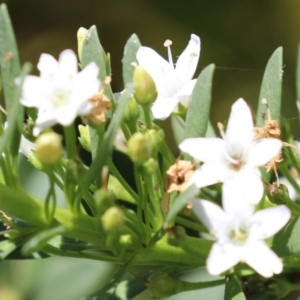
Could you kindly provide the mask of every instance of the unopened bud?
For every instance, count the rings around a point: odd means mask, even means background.
[[[115,206],[108,209],[107,209],[101,218],[103,229],[108,233],[113,233],[118,231],[121,229],[125,222],[125,218],[124,214],[121,209]]]
[[[158,168],[158,164],[156,160],[152,157],[148,159],[143,165],[143,169],[146,173],[146,174],[150,175],[156,172]]]
[[[135,99],[134,98],[130,98],[132,99],[129,99],[125,107],[123,114],[123,120],[125,123],[136,122],[139,117],[139,108],[137,103]]]
[[[111,207],[114,205],[114,198],[115,200],[114,194],[110,191],[106,189],[101,188],[95,192],[93,197],[96,205],[97,211],[98,214],[101,215]]]
[[[156,100],[157,96],[157,92],[154,80],[152,78],[149,73],[140,66],[136,66],[134,72],[133,77],[133,81],[136,85],[134,93],[134,96],[137,102],[141,105],[145,105],[147,106],[151,104]]]
[[[36,140],[35,143],[35,148],[36,156],[42,164],[51,164],[55,163],[61,158],[62,154],[62,144],[61,140],[62,140],[61,136],[53,132],[42,133]]]
[[[150,129],[152,130],[148,130],[145,134],[149,139],[151,141],[152,147],[155,151],[159,151],[160,147],[161,147],[162,143],[164,140],[164,134],[163,130],[158,130]]]
[[[83,44],[85,39],[88,32],[88,30],[86,28],[82,27],[80,27],[77,33],[78,50],[78,55],[80,62],[82,58],[82,54]]]
[[[152,147],[151,143],[147,137],[143,134],[140,132],[136,132],[138,133],[133,134],[129,140],[128,141],[128,155],[134,163],[138,164],[142,164],[148,160],[151,157],[152,153]]]
[[[80,137],[78,139],[80,143],[85,150],[89,152],[91,152],[91,146],[90,135],[90,131],[88,126],[79,125],[78,127],[80,135]]]
[[[169,275],[168,273],[160,271],[153,273],[147,280],[148,281],[147,286],[150,293],[153,298],[158,299],[164,298],[169,296],[173,294],[176,287],[176,280]]]
[[[280,184],[278,187],[276,184],[273,184],[269,186],[267,192],[268,197],[271,202],[277,204],[277,205],[286,204],[289,198],[289,192],[287,188],[284,184]]]
[[[178,247],[182,245],[185,242],[186,238],[186,233],[184,228],[180,226],[176,226],[168,230],[167,231],[167,240],[168,244],[174,246]]]

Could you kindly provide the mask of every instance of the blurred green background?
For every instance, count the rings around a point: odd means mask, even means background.
[[[192,33],[199,35],[202,43],[201,55],[196,75],[208,64],[215,63],[217,67],[214,78],[212,110],[212,122],[223,121],[228,117],[230,106],[237,98],[242,97],[256,110],[259,92],[264,69],[269,58],[277,47],[283,46],[284,53],[283,93],[282,114],[289,119],[296,135],[300,133],[295,130],[299,122],[295,102],[296,98],[295,87],[295,73],[297,49],[300,38],[300,1],[290,0],[128,0],[7,0],[19,47],[22,62],[31,61],[35,67],[41,53],[45,52],[57,56],[65,48],[77,49],[76,33],[80,26],[88,28],[95,23],[97,27],[101,42],[105,50],[112,54],[113,86],[115,92],[122,90],[121,60],[125,43],[132,33],[137,33],[143,45],[150,46],[166,57],[166,50],[162,45],[167,38],[173,41],[172,49],[174,60],[185,47]],[[40,261],[26,261],[22,262],[6,261],[0,264],[0,300],[46,300],[51,299],[62,300],[75,299],[100,287],[113,271],[114,267],[99,262],[57,258]],[[43,193],[43,189],[37,191],[37,183],[34,178],[30,181],[26,181],[36,193]],[[176,298],[195,299],[196,295],[187,293]],[[213,299],[222,299],[222,290],[217,290]],[[148,299],[146,294],[139,299]],[[25,163],[22,168],[27,169]]]

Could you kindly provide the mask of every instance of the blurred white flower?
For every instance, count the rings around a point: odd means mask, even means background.
[[[253,140],[255,133],[253,129],[253,122],[251,112],[246,102],[241,98],[233,104],[227,126],[226,135],[221,128],[221,134],[223,138],[190,138],[183,141],[179,146],[182,151],[186,152],[196,159],[204,163],[195,172],[191,179],[190,183],[195,183],[199,188],[221,182],[227,183],[227,179],[232,177],[236,184],[235,188],[241,191],[246,191],[244,199],[250,204],[255,204],[259,202],[263,195],[263,185],[258,167],[264,165],[278,154],[282,146],[282,142],[274,138],[264,138],[257,140]]]
[[[273,235],[281,229],[287,223],[290,218],[291,213],[287,207],[282,205],[275,207],[261,210],[253,214],[254,210],[252,206],[246,205],[234,196],[227,192],[223,192],[223,202],[227,208],[222,209],[217,205],[209,201],[197,199],[193,200],[193,208],[196,214],[209,230],[212,235],[218,240],[214,243],[207,259],[207,270],[212,275],[218,275],[228,270],[240,262],[246,263],[262,276],[266,277],[270,277],[274,274],[278,274],[282,272],[283,266],[282,262],[278,257],[268,246],[263,240]]]
[[[192,34],[188,45],[179,57],[174,67],[170,46],[173,43],[169,40],[165,41],[165,46],[168,47],[169,62],[163,58],[155,51],[148,47],[139,47],[137,54],[137,58],[139,65],[149,73],[154,80],[158,94],[157,98],[152,107],[153,116],[157,119],[166,119],[173,111],[177,111],[178,105],[180,103],[187,107],[190,96],[192,93],[196,80],[191,80],[194,74],[198,63],[200,52],[200,39],[197,35]]]
[[[36,136],[44,129],[52,126],[58,123],[64,126],[69,126],[78,115],[84,115],[89,114],[94,105],[88,99],[99,91],[100,85],[98,78],[99,69],[95,63],[91,63],[82,71],[78,73],[77,64],[77,59],[75,53],[71,50],[66,50],[61,53],[58,61],[52,56],[48,54],[42,54],[37,67],[40,72],[40,76],[27,76],[24,82],[21,100],[21,104],[28,107],[34,107],[38,108],[38,117],[35,123],[33,134]]]

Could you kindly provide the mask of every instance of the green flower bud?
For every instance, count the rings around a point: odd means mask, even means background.
[[[267,192],[268,197],[271,202],[277,204],[277,205],[286,204],[290,198],[289,199],[289,195],[287,187],[283,184],[281,184],[278,186],[275,184],[273,184],[269,186]]]
[[[62,154],[62,137],[54,132],[48,132],[43,134],[42,134],[36,139],[35,144],[35,150],[36,156],[41,163],[46,164],[51,164],[55,163],[61,158]]]
[[[156,160],[153,158],[151,158],[147,160],[143,165],[143,170],[144,170],[146,174],[150,175],[156,172],[158,168],[158,164]]]
[[[115,233],[120,231],[120,230],[123,226],[125,222],[125,218],[124,214],[121,209],[115,206],[113,206],[106,210],[104,214],[102,215],[101,219],[103,227],[104,230],[108,233]]]
[[[145,135],[148,137],[151,142],[153,150],[158,152],[164,140],[165,135],[164,134],[163,130],[156,130],[153,129],[146,131]]]
[[[137,103],[135,99],[134,98],[130,98],[132,99],[129,99],[125,107],[123,114],[123,120],[125,123],[129,123],[133,122],[136,123],[136,122],[139,117],[139,108]]]
[[[90,135],[90,131],[88,126],[79,125],[78,127],[80,135],[80,137],[78,139],[80,143],[85,150],[89,152],[91,152],[91,146]]]
[[[96,204],[98,214],[101,215],[111,207],[114,205],[114,198],[115,200],[114,194],[106,189],[101,188],[95,192],[93,197]]]
[[[133,77],[133,81],[136,85],[134,93],[134,96],[137,102],[141,105],[149,106],[151,104],[156,100],[157,96],[157,92],[154,80],[152,78],[149,73],[144,70],[141,66],[136,66],[134,72]]]
[[[158,299],[164,298],[169,296],[173,294],[176,287],[176,280],[169,275],[168,273],[160,271],[153,273],[147,280],[148,281],[147,286],[150,293],[153,298]]]
[[[179,247],[185,242],[186,238],[186,234],[185,229],[181,226],[175,226],[167,231],[167,240],[168,244],[174,246]]]
[[[86,28],[82,27],[80,27],[77,33],[78,50],[78,56],[80,61],[81,61],[82,55],[83,44],[85,39],[88,32],[88,30]]]
[[[134,163],[138,164],[142,164],[145,162],[151,157],[152,153],[152,148],[151,143],[147,137],[143,134],[140,132],[136,132],[138,133],[133,134],[129,140],[128,141],[128,155],[132,160]]]

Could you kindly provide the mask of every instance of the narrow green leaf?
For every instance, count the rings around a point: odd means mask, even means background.
[[[199,190],[194,184],[182,193],[176,198],[174,203],[170,209],[166,217],[165,224],[166,225],[172,221],[173,221],[176,216],[184,207],[188,201],[190,201],[198,194]]]
[[[128,40],[126,44],[124,49],[124,53],[122,61],[123,67],[123,76],[124,86],[128,83],[132,82],[134,67],[132,63],[137,61],[136,56],[138,49],[141,45],[141,44],[137,35],[136,34],[132,34],[130,38]]]
[[[93,161],[86,178],[86,184],[90,185],[97,176],[98,178],[105,163],[106,159],[111,152],[113,147],[113,143],[119,127],[121,123],[124,109],[128,101],[131,97],[133,90],[133,84],[128,84],[125,91],[120,98],[118,102],[117,108],[113,117],[106,131],[101,145],[94,160]]]
[[[111,191],[115,195],[117,199],[120,199],[128,202],[133,204],[137,204],[136,203],[135,199],[131,196],[123,186],[114,176],[110,175],[107,189]]]
[[[17,155],[18,154],[22,128],[23,116],[23,108],[19,101],[22,93],[22,88],[24,80],[26,75],[28,75],[31,69],[31,64],[26,63],[23,68],[19,77],[20,83],[14,88],[15,92],[14,99],[11,106],[10,111],[8,114],[8,125],[5,131],[3,136],[1,136],[0,141],[0,153],[2,153],[7,145],[9,145],[12,155]],[[20,118],[21,115],[21,119]],[[21,124],[20,121],[21,120]]]
[[[82,68],[86,67],[89,63],[94,62],[96,63],[100,70],[99,74],[99,78],[103,83],[107,75],[107,71],[106,68],[107,64],[107,60],[106,55],[102,47],[98,36],[97,29],[95,25],[94,25],[90,27],[83,43],[82,51],[81,64],[81,68]]]
[[[17,247],[22,243],[20,242],[8,240],[4,240],[0,242],[0,261],[2,261],[3,260],[15,250],[17,249]]]
[[[224,300],[246,300],[246,298],[243,292],[241,284],[239,280],[235,274],[232,274],[226,278],[225,293],[225,295]]]
[[[43,247],[49,240],[58,235],[64,234],[67,230],[61,225],[56,226],[56,227],[44,230],[39,232],[31,238],[23,245],[22,250],[22,254],[25,255],[25,256],[37,251],[42,250]]]
[[[260,127],[264,125],[265,121],[266,106],[262,103],[262,99],[266,99],[271,112],[272,119],[280,120],[281,106],[281,101],[282,79],[282,56],[283,50],[280,46],[273,54],[269,60],[266,67],[264,74],[262,83],[259,97],[257,115],[256,122],[256,126]]]
[[[6,109],[9,115],[15,99],[15,85],[14,81],[17,76],[19,76],[21,67],[20,66],[19,56],[16,42],[11,22],[6,5],[1,3],[0,8],[0,62],[2,79],[2,83],[4,91]]]
[[[296,88],[297,100],[300,100],[300,42],[298,46],[297,58],[296,75]]]
[[[276,234],[274,236],[272,242],[272,249],[281,257],[283,257],[298,253],[300,252],[300,238],[299,240],[300,232],[300,217],[297,218],[293,220],[286,226]]]
[[[174,138],[176,142],[178,145],[184,140],[185,136],[185,124],[181,117],[173,114],[171,116],[171,125],[173,133]]]
[[[215,65],[211,64],[202,71],[199,76],[191,96],[191,100],[188,107],[185,125],[185,138],[198,137],[204,137],[207,131],[208,124],[209,120],[210,109],[211,97],[212,85],[212,81]]]

